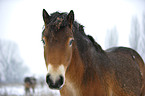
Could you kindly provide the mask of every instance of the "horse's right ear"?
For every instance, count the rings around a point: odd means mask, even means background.
[[[48,13],[47,13],[45,9],[43,9],[43,19],[45,24],[48,24],[49,18],[50,17]]]

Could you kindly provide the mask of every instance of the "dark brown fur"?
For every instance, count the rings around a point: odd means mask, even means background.
[[[50,17],[44,9],[43,12],[43,17],[45,24],[45,29],[42,34],[42,38],[45,39],[44,54],[46,63],[46,67],[47,65],[51,61],[54,65],[56,67],[60,64],[64,64],[67,70],[66,69],[65,76],[65,83],[60,92],[62,96],[144,96],[145,92],[144,84],[145,80],[144,63],[138,53],[133,50],[129,48],[122,47],[112,48],[105,51],[104,51],[98,43],[96,43],[94,39],[90,36],[88,36],[84,33],[83,26],[79,24],[75,21],[73,22],[74,17],[72,11],[68,14],[64,13],[57,13],[59,12],[53,13]],[[73,41],[72,49],[68,48],[68,40],[71,37],[75,38],[74,39],[74,43]],[[71,51],[73,53],[68,53]]]
[[[30,94],[30,90],[32,87],[33,93],[35,93],[36,79],[37,78],[31,77],[25,77],[24,81],[25,91],[26,95]]]

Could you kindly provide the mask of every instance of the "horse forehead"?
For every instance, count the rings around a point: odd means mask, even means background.
[[[60,47],[64,47],[61,45],[63,45],[67,42],[68,36],[62,34],[58,34],[51,39],[53,40],[50,40],[51,44],[51,45],[55,46],[60,45]],[[51,47],[51,46],[50,45],[50,47]]]
[[[60,45],[61,44],[65,44],[70,36],[69,35],[68,33],[63,30],[59,31],[61,32],[54,32],[54,33],[50,39],[47,40],[50,40],[51,43]]]

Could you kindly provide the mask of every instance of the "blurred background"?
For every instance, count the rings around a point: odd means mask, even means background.
[[[25,95],[24,79],[27,77],[31,77],[30,82],[32,77],[36,79],[37,82],[35,90],[35,94],[38,96],[54,96],[58,95],[59,96],[59,92],[48,89],[45,83],[45,79],[46,71],[44,58],[43,53],[43,45],[41,41],[41,32],[42,34],[44,24],[42,16],[42,10],[46,9],[49,14],[50,14],[56,11],[63,12],[69,12],[70,10],[74,10],[75,16],[75,20],[81,24],[84,25],[85,33],[93,36],[97,42],[101,45],[104,50],[111,47],[117,46],[121,46],[130,47],[136,50],[142,57],[145,62],[145,0],[85,0],[70,0],[72,1],[66,0],[0,0],[0,95],[7,96],[17,96],[21,95],[21,96]],[[33,94],[32,89],[30,89],[31,93]]]

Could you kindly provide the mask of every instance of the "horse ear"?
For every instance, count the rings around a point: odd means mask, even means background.
[[[67,19],[70,25],[71,28],[74,20],[74,13],[72,9],[67,16]]]
[[[49,16],[50,17],[48,13],[47,13],[45,9],[43,9],[43,19],[45,24],[47,24],[49,20]]]

